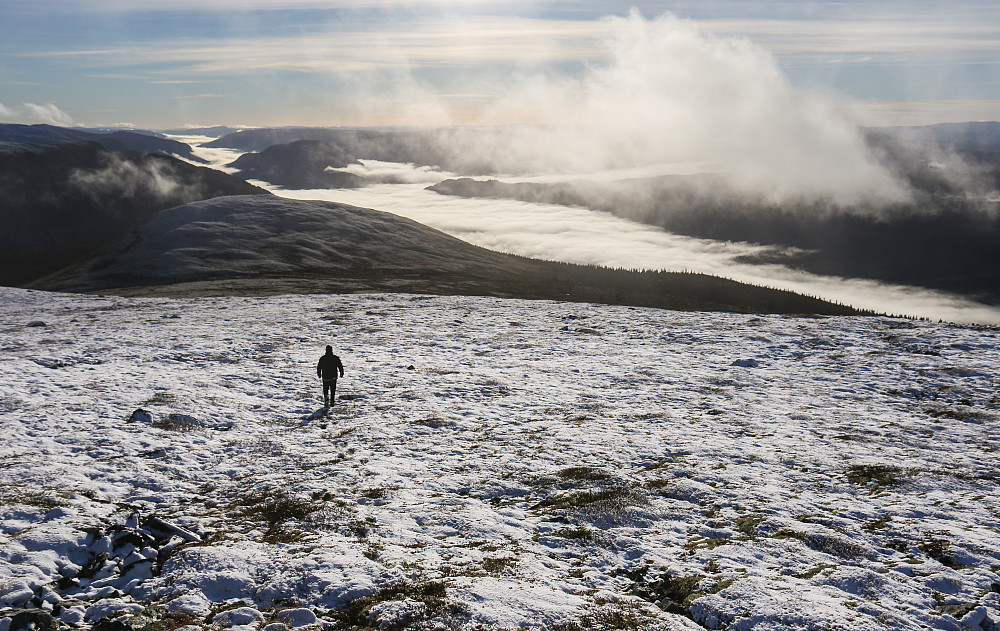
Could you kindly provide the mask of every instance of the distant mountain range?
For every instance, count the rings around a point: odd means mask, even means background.
[[[505,151],[490,151],[484,149],[503,146],[512,128],[498,127],[396,128],[271,128],[246,130],[227,135],[204,146],[235,149],[247,152],[262,152],[277,145],[286,145],[303,141],[312,141],[336,147],[349,162],[360,159],[413,164],[420,166],[435,166],[450,172],[469,175],[517,172],[524,167],[522,157]],[[526,126],[518,126],[517,130],[524,132]]]
[[[520,156],[490,155],[472,149],[487,147],[502,147],[508,127],[471,127],[418,129],[404,128],[358,128],[284,127],[242,130],[221,136],[205,146],[260,153],[271,147],[304,141],[313,141],[335,146],[348,161],[365,159],[414,164],[418,166],[437,166],[444,170],[464,175],[488,175],[498,173],[517,173],[521,162]],[[893,148],[898,153],[901,146],[908,145],[910,149],[933,146],[976,158],[1000,153],[1000,122],[968,122],[916,127],[874,127],[861,130],[870,145],[878,149]],[[518,126],[519,131],[531,130],[530,126]]]
[[[29,147],[49,147],[66,144],[92,142],[109,151],[126,154],[154,153],[180,157],[193,162],[205,163],[202,159],[196,156],[189,145],[146,131],[102,130],[86,130],[66,128],[43,124],[37,125],[0,124],[0,152]]]
[[[0,196],[5,229],[0,237],[0,283],[67,290],[153,292],[238,292],[395,290],[583,300],[690,309],[841,313],[851,311],[827,303],[698,275],[638,273],[534,261],[482,250],[410,222],[393,222],[372,211],[275,199],[240,178],[171,158],[191,154],[189,146],[144,132],[97,133],[46,126],[0,125]],[[1000,187],[1000,170],[987,140],[1000,132],[1000,123],[917,129],[865,130],[874,148],[916,190],[918,202],[875,214],[811,203],[780,206],[728,196],[721,185],[711,197],[698,196],[705,183],[693,178],[663,178],[611,183],[520,184],[464,179],[441,182],[433,190],[450,195],[507,197],[607,210],[681,234],[775,245],[774,250],[749,262],[777,262],[825,274],[873,278],[960,292],[988,303],[1000,303],[1000,214],[990,193]],[[213,146],[263,147],[233,163],[242,175],[294,188],[365,185],[366,181],[344,170],[359,158],[441,165],[449,138],[464,142],[477,135],[500,133],[496,129],[433,130],[285,128],[240,131],[220,138]],[[935,151],[960,152],[973,177],[959,181],[932,161]],[[465,164],[450,164],[457,172],[477,165],[471,156]],[[982,198],[970,198],[972,180]],[[631,194],[637,185],[646,193],[638,198]],[[924,150],[933,136],[934,152]]]
[[[948,123],[926,126],[866,128],[862,130],[871,143],[882,144],[887,141],[902,142],[914,142],[922,144],[932,143],[945,149],[970,155],[985,154],[979,157],[995,156],[1000,153],[1000,122],[967,122],[963,123]]]
[[[429,189],[448,195],[518,199],[524,201],[581,206],[609,212],[683,235],[721,240],[751,242],[773,246],[771,251],[744,259],[750,263],[778,263],[819,274],[872,279],[956,292],[989,304],[1000,304],[1000,122],[974,122],[920,127],[867,128],[862,131],[874,155],[913,190],[913,201],[879,208],[838,206],[831,202],[806,199],[776,203],[735,193],[717,176],[676,176],[613,182],[576,181],[553,184],[524,183],[464,178],[441,182]],[[437,166],[453,172],[483,176],[497,171],[504,158],[459,148],[504,146],[495,142],[504,128],[406,129],[279,128],[239,131],[216,140],[210,145],[252,151],[231,165],[244,177],[259,179],[289,188],[342,188],[368,185],[366,179],[336,170],[354,161],[369,159]]]
[[[241,131],[241,128],[219,125],[215,126],[203,127],[190,127],[160,130],[163,134],[181,136],[204,136],[218,138]]]
[[[699,274],[627,271],[534,260],[479,248],[412,221],[383,212],[328,203],[277,198],[239,178],[165,155],[138,151],[143,134],[125,133],[130,145],[109,149],[76,131],[44,126],[1,126],[0,135],[0,216],[6,229],[0,234],[0,284],[73,292],[103,292],[136,295],[260,294],[380,291],[479,295],[598,302],[679,309],[782,313],[857,314],[858,310],[789,292],[757,287]],[[342,163],[350,154],[339,154]]]

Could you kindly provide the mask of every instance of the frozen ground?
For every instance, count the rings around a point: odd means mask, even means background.
[[[995,629],[1000,617],[1000,503],[998,485],[1000,332],[990,329],[885,319],[763,317],[475,298],[394,295],[156,300],[71,296],[0,288],[0,631],[25,625],[24,608],[40,608],[68,625],[116,630],[214,626],[249,631],[276,623],[289,627],[457,629]],[[348,369],[335,407],[324,415],[314,365],[329,342]]]

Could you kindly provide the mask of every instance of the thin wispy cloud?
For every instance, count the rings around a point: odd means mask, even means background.
[[[69,10],[88,13],[167,12],[229,12],[307,10],[356,10],[373,9],[382,10],[400,8],[410,9],[417,8],[468,7],[506,7],[533,4],[533,0],[505,0],[501,3],[494,0],[384,0],[170,0],[145,0],[138,2],[131,0],[45,0],[44,4],[34,0],[8,0],[8,4],[19,7],[23,10],[33,9],[39,11]]]
[[[184,41],[138,42],[120,48],[60,50],[41,50],[22,53],[21,57],[54,58],[77,57],[81,63],[94,65],[173,66],[169,71],[199,74],[217,74],[283,70],[295,72],[336,72],[384,69],[395,65],[464,66],[484,63],[495,64],[520,63],[546,64],[593,59],[601,51],[600,40],[611,32],[605,22],[559,22],[514,18],[483,18],[455,24],[416,22],[403,25],[367,24],[363,29],[354,24],[347,31],[334,25],[322,31],[285,36],[231,38],[220,41],[210,38]]]
[[[206,80],[151,80],[147,82],[153,85],[181,85],[200,84],[211,83],[214,81]]]
[[[177,99],[204,99],[227,98],[231,97],[234,95],[224,94],[202,93],[203,94],[189,95],[176,95],[170,98]]]
[[[545,64],[590,59],[599,51],[598,41],[611,32],[605,20],[561,20],[534,18],[479,16],[448,24],[417,20],[397,21],[382,15],[376,21],[311,25],[295,35],[188,39],[182,41],[138,42],[113,48],[36,50],[22,52],[23,57],[92,57],[108,63],[144,63],[185,64],[192,71],[226,72],[278,67],[296,71],[323,71],[329,62],[310,58],[320,55],[336,60],[374,65],[394,61],[383,52],[391,49],[411,63],[464,64],[485,62],[500,63],[529,60]],[[823,61],[905,63],[912,54],[933,57],[943,52],[961,53],[959,59],[947,59],[947,63],[997,63],[996,58],[987,55],[1000,52],[1000,24],[936,19],[923,22],[832,23],[827,21],[739,20],[711,20],[698,23],[701,30],[720,35],[749,37],[782,59]]]

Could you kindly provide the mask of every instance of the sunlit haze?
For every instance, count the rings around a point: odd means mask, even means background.
[[[833,104],[851,118],[868,123],[919,123],[995,119],[1000,97],[1000,9],[995,3],[877,0],[873,2],[677,1],[510,2],[429,0],[423,2],[282,0],[126,1],[120,0],[5,0],[0,8],[0,121],[172,128],[187,125],[375,125],[486,124],[547,121],[566,104],[509,98],[533,85],[562,86],[570,99],[586,75],[611,61],[617,26],[608,16],[627,17],[631,8],[648,21],[669,14],[735,46],[749,45],[774,56],[776,67],[792,87],[838,95]],[[665,68],[685,68],[690,60],[662,49],[650,62]]]

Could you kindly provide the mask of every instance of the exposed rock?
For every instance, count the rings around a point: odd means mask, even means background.
[[[212,621],[212,625],[223,628],[244,627],[256,628],[263,621],[264,617],[260,611],[250,607],[241,607],[234,609],[222,612],[213,617]]]
[[[110,555],[104,551],[96,555],[77,572],[76,577],[78,579],[89,579],[94,577],[100,569],[104,567]]]
[[[92,631],[161,631],[168,628],[174,628],[176,624],[170,624],[173,620],[163,607],[149,606],[138,610],[134,615],[115,618],[103,618],[94,625]]]
[[[203,423],[192,416],[178,413],[172,413],[167,415],[163,421],[158,421],[153,425],[166,429],[171,429],[179,431],[183,431],[193,429],[197,429],[203,427]]]
[[[11,619],[8,631],[59,631],[59,623],[49,613],[39,609],[31,609],[29,610],[24,610],[14,615]]]
[[[100,620],[92,627],[92,631],[132,631],[130,626],[120,619],[104,618]]]
[[[317,618],[312,610],[305,608],[294,608],[279,611],[275,618],[280,622],[293,629],[312,625],[317,623]]]
[[[968,628],[970,629],[983,628],[983,623],[987,620],[988,611],[986,607],[978,606],[968,612],[960,618],[960,622]]]
[[[124,613],[136,613],[143,610],[143,606],[137,603],[118,598],[106,598],[96,602],[86,610],[85,620],[95,622],[105,618],[114,617]]]
[[[190,531],[171,523],[167,522],[156,516],[152,515],[143,520],[141,526],[144,530],[164,541],[168,541],[172,537],[176,536],[188,542],[193,543],[200,542],[201,538]]]
[[[189,614],[201,617],[205,616],[211,611],[212,603],[199,591],[194,591],[182,595],[167,603],[167,608],[170,612],[180,614]]]
[[[130,423],[138,422],[147,424],[151,423],[153,418],[151,413],[141,408],[134,410],[127,421]]]

